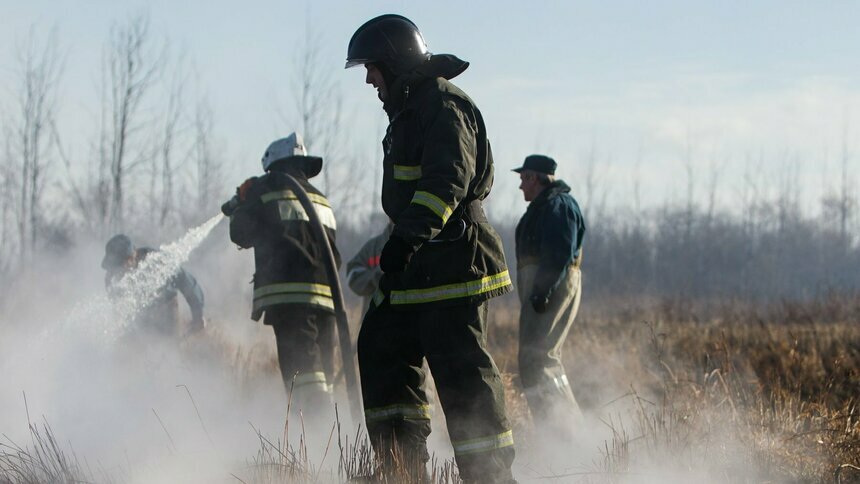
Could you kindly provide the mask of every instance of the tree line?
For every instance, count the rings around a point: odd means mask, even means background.
[[[153,32],[147,15],[138,15],[113,25],[104,42],[98,88],[97,131],[86,144],[86,154],[71,155],[68,141],[57,125],[66,60],[56,31],[38,34],[34,28],[19,47],[12,92],[15,102],[0,119],[4,141],[0,161],[0,281],[11,282],[41,251],[68,252],[79,241],[103,240],[120,231],[154,234],[165,241],[215,213],[231,180],[225,180],[225,162],[215,130],[216,116],[186,54]],[[852,290],[858,286],[857,205],[851,175],[852,154],[844,135],[838,184],[812,211],[799,200],[796,183],[789,178],[773,193],[743,179],[734,211],[722,210],[714,203],[719,171],[703,170],[686,158],[687,199],[644,208],[636,184],[629,205],[610,205],[597,158],[585,159],[584,178],[573,185],[588,221],[584,269],[588,296],[611,301],[616,298],[737,298],[753,300],[812,297],[831,290]],[[320,60],[320,38],[308,33],[294,60],[289,88],[292,105],[274,107],[284,125],[303,132],[312,152],[323,155],[328,163],[319,183],[339,213],[339,248],[347,258],[385,222],[381,214],[371,215],[377,222],[367,224],[367,215],[378,209],[379,171],[372,166],[378,156],[364,156],[349,137],[339,86]],[[494,193],[488,202],[490,215],[504,239],[510,265],[515,266],[513,231],[519,214],[493,212],[493,200],[515,195]],[[704,198],[696,196],[694,178],[710,177]]]

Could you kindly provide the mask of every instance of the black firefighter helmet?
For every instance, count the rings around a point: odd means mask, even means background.
[[[372,63],[381,63],[388,67],[396,76],[410,71],[430,58],[431,54],[428,50],[422,34],[414,23],[405,17],[394,14],[385,14],[369,20],[356,30],[349,43],[345,68]]]

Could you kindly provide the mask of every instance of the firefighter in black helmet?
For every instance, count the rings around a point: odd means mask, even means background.
[[[394,225],[381,254],[380,265],[384,273],[372,305],[365,316],[359,336],[358,351],[367,428],[378,456],[388,456],[395,441],[401,452],[425,462],[429,457],[425,446],[431,423],[421,364],[425,358],[435,380],[461,476],[467,482],[512,482],[513,438],[506,412],[503,387],[496,365],[486,349],[487,300],[512,290],[500,238],[486,219],[481,202],[489,195],[493,179],[493,162],[482,115],[470,98],[448,80],[466,70],[469,64],[451,55],[431,55],[417,26],[400,15],[384,15],[368,21],[357,30],[349,43],[346,67],[364,65],[367,70],[366,82],[376,88],[390,122],[384,141],[382,204]]]

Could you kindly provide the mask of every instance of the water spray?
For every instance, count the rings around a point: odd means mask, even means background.
[[[135,269],[125,274],[113,288],[119,296],[113,300],[114,310],[120,320],[127,322],[131,321],[137,314],[157,297],[162,287],[178,272],[193,250],[199,246],[212,230],[223,218],[223,214],[219,213],[201,225],[191,229],[182,237],[175,242],[161,246],[158,250],[148,255]]]
[[[223,214],[219,213],[202,224],[189,230],[178,240],[161,246],[142,260],[138,266],[124,275],[111,289],[112,297],[101,295],[77,305],[73,309],[64,326],[78,330],[88,327],[112,343],[125,332],[138,313],[152,303],[158,296],[160,291],[179,270],[192,251],[197,248],[223,218]]]

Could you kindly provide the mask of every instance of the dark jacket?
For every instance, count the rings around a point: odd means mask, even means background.
[[[480,302],[509,291],[511,286],[500,238],[486,219],[480,201],[488,197],[493,181],[493,160],[482,115],[470,98],[449,81],[468,67],[468,63],[449,55],[436,55],[412,73],[398,77],[389,90],[389,98],[385,105],[390,121],[384,143],[382,202],[384,211],[394,222],[392,235],[401,238],[416,251],[404,272],[385,275],[381,283],[383,297],[389,297],[392,307],[413,309],[423,305],[446,306]]]
[[[334,313],[334,305],[330,284],[325,268],[325,244],[315,237],[307,215],[296,196],[287,187],[284,171],[293,176],[307,192],[324,227],[333,250],[337,264],[340,265],[340,256],[335,245],[336,222],[330,204],[320,191],[311,185],[302,171],[276,164],[267,174],[246,181],[249,185],[230,219],[230,236],[232,241],[242,248],[254,248],[255,263],[253,311],[252,318],[257,321],[267,308],[278,305],[295,305],[318,308]]]
[[[188,304],[194,322],[202,321],[203,316],[204,298],[203,292],[195,278],[187,271],[180,267],[176,274],[171,277],[159,290],[152,303],[143,309],[143,313],[151,313],[163,316],[165,314],[159,314],[159,310],[166,308],[171,309],[177,307],[176,300],[178,292],[182,293]],[[122,277],[122,273],[115,271],[108,271],[105,275],[105,285],[109,293],[116,282]],[[145,247],[136,249],[138,261],[143,261],[151,254],[156,253],[156,249]],[[170,321],[163,324],[173,324],[177,321]]]
[[[558,285],[570,264],[581,257],[582,243],[586,228],[584,219],[578,203],[569,193],[571,188],[563,181],[556,180],[546,188],[531,202],[516,229],[516,250],[518,267],[533,264],[540,265],[531,294],[549,296]]]

